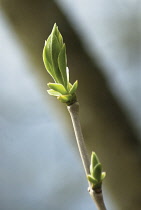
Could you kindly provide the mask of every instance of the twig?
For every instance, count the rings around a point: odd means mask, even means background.
[[[84,141],[84,140],[81,128],[79,117],[79,104],[80,103],[76,102],[75,103],[67,107],[70,114],[74,130],[77,142],[78,147],[82,161],[86,175],[90,174],[90,162],[86,148]],[[97,189],[93,190],[90,182],[88,182],[89,185],[88,190],[90,195],[95,202],[98,210],[106,210],[106,209],[103,198],[102,189],[101,187]]]
[[[76,100],[76,92],[78,85],[78,80],[72,84],[69,81],[69,71],[67,66],[67,62],[66,49],[65,45],[63,42],[63,38],[56,24],[55,23],[50,35],[46,41],[45,40],[45,45],[43,49],[43,59],[45,67],[48,72],[53,78],[55,83],[49,83],[48,85],[51,90],[47,90],[50,95],[55,96],[63,103],[66,103],[68,106],[68,110],[71,116],[72,121],[78,146],[80,154],[83,164],[88,181],[90,181],[88,190],[91,196],[94,200],[99,210],[106,210],[103,199],[101,185],[106,173],[102,171],[102,167],[98,159],[97,155],[93,152],[91,158],[91,167],[86,149],[82,133],[79,118],[79,104]]]

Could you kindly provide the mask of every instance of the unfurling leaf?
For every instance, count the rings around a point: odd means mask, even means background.
[[[43,60],[45,67],[48,72],[52,77],[54,79],[55,83],[49,83],[48,85],[51,89],[47,91],[50,95],[55,96],[62,102],[67,104],[68,105],[72,104],[76,102],[76,96],[75,92],[76,92],[78,86],[78,82],[77,81],[72,85],[69,81],[69,70],[67,66],[67,62],[66,47],[64,43],[63,44],[63,39],[61,34],[56,24],[54,24],[54,26],[50,35],[45,43],[43,50]]]
[[[87,175],[87,177],[88,181],[95,185],[99,182],[90,175]]]
[[[63,85],[59,83],[48,83],[48,87],[54,90],[59,92],[63,95],[67,94],[67,92]]]
[[[66,69],[67,65],[66,50],[65,44],[64,44],[59,54],[58,59],[58,64],[61,74],[63,81],[63,83],[66,89],[67,89],[68,86],[67,77]]]
[[[54,96],[58,96],[56,97],[61,96],[61,93],[58,92],[53,90],[54,89],[49,89],[51,90],[47,90],[48,94]]]

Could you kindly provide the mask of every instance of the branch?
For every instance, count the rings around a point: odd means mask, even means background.
[[[87,177],[90,173],[90,162],[86,148],[84,141],[84,140],[81,128],[79,117],[79,104],[80,103],[76,102],[75,103],[67,107],[70,114],[74,130],[78,147],[80,154],[81,158],[84,168]],[[88,190],[90,195],[95,202],[98,210],[106,210],[105,204],[104,203],[102,191],[102,187],[100,186],[99,188],[93,189],[92,185],[89,181],[88,183],[89,185]]]

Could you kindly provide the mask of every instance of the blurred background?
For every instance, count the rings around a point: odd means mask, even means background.
[[[77,93],[80,104],[80,116],[86,144],[89,154],[93,151],[97,153],[103,165],[103,170],[107,172],[107,177],[103,184],[104,197],[108,210],[141,210],[141,204],[141,110],[141,6],[141,2],[137,0],[76,0],[11,0],[1,0],[0,17],[0,132],[0,210],[76,210],[95,209],[94,204],[87,191],[87,182],[78,152],[70,119],[66,107],[54,98],[49,96],[46,91],[48,82],[52,81],[44,68],[42,60],[42,52],[44,41],[50,33],[55,22],[57,23],[67,46],[68,65],[70,70],[70,79],[73,83],[78,78],[79,86]]]

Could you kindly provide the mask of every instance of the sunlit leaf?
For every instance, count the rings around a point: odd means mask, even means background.
[[[67,75],[66,70],[67,62],[66,53],[66,49],[65,44],[64,44],[59,54],[58,59],[58,65],[61,73],[62,79],[63,77],[63,82],[66,89],[67,89]]]
[[[63,38],[56,24],[54,24],[52,31],[50,35],[45,43],[45,45],[43,49],[43,60],[45,67],[48,72],[52,77],[54,79],[55,83],[49,83],[50,90],[48,90],[49,95],[57,96],[59,100],[68,105],[70,105],[76,102],[76,94],[75,94],[78,84],[77,80],[73,85],[69,82],[69,70],[67,66],[67,61],[66,48],[64,43],[63,42]]]
[[[59,97],[57,96],[61,96],[61,93],[58,92],[51,89],[46,91],[50,94],[49,95],[55,96]]]
[[[60,46],[57,38],[54,34],[54,37],[52,34],[51,39],[52,53],[52,60],[54,71],[57,79],[57,83],[58,82],[62,84],[63,83],[63,79],[62,78],[61,73],[58,66],[58,58],[61,48],[60,50]]]
[[[68,93],[67,92],[63,85],[59,83],[48,83],[48,86],[49,88],[54,90],[55,91],[59,92],[64,95]]]
[[[52,62],[51,50],[50,47],[51,37],[50,35],[46,42],[45,43],[43,50],[43,61],[46,69],[51,76],[52,76],[55,81],[57,80],[54,70]]]

